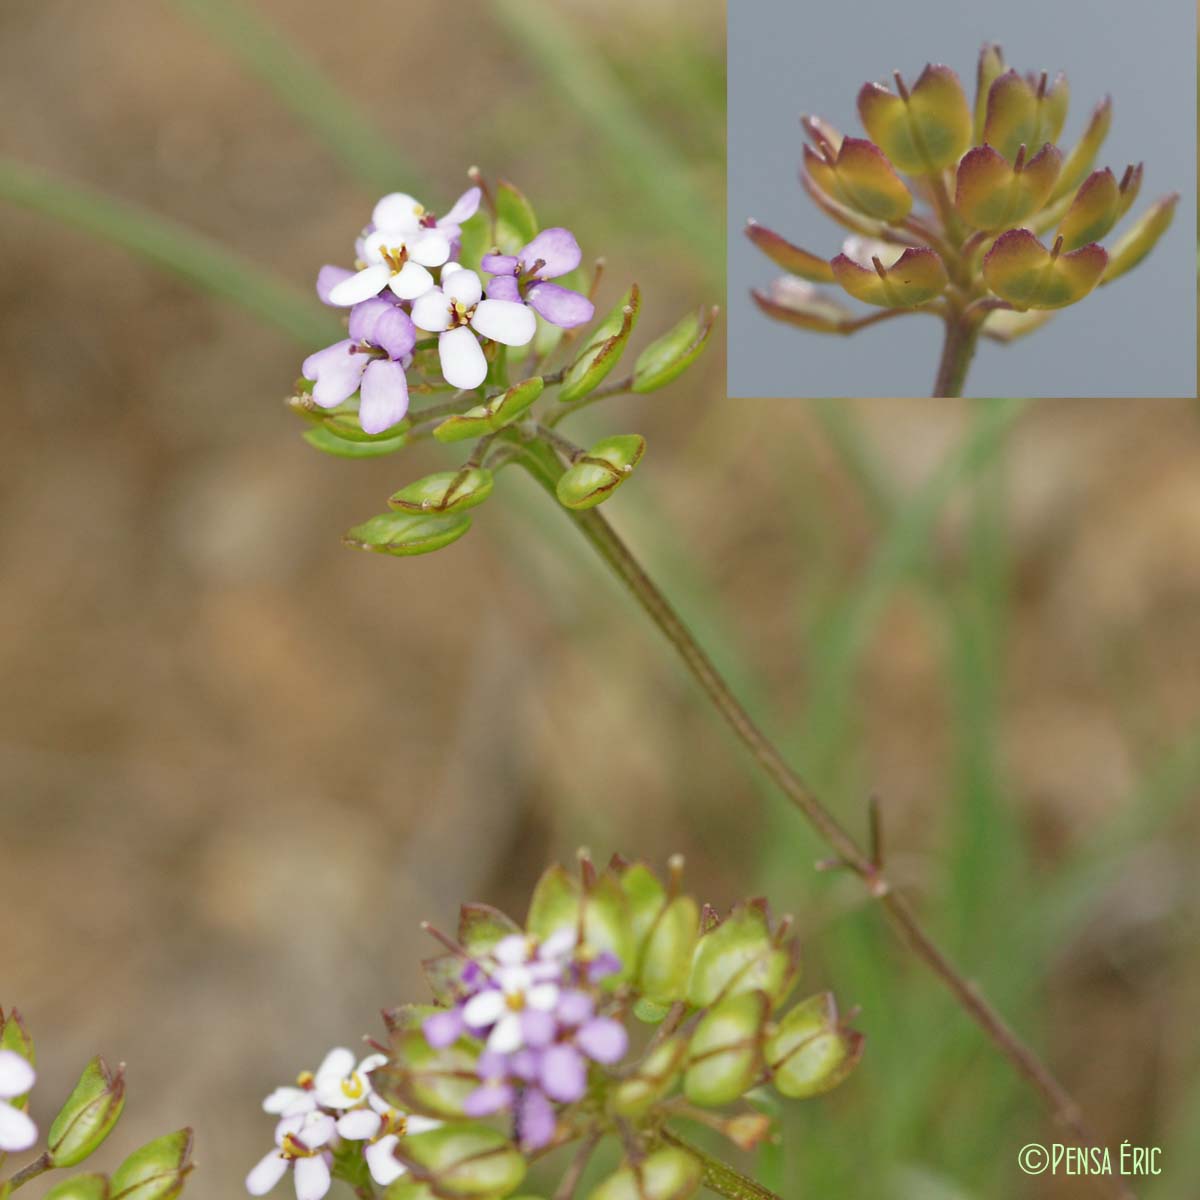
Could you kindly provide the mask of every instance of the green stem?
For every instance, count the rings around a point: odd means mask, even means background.
[[[710,1191],[729,1200],[783,1200],[780,1196],[711,1155],[689,1141],[669,1130],[662,1130],[662,1140],[689,1153],[701,1162],[704,1173],[704,1184]]]
[[[7,1184],[7,1192],[14,1191],[51,1169],[52,1165],[49,1153],[45,1152],[10,1178]]]
[[[946,318],[944,345],[932,395],[936,397],[962,397],[966,376],[977,346],[980,328],[980,322],[953,311]]]
[[[970,980],[963,976],[927,932],[909,904],[894,888],[867,851],[863,850],[755,722],[678,614],[605,518],[595,509],[569,513],[573,522],[668,640],[724,721],[771,780],[831,847],[839,863],[859,877],[871,897],[879,902],[915,955],[932,971],[1023,1078],[1036,1090],[1056,1119],[1083,1146],[1097,1145],[1076,1102],[1028,1044],[1017,1034]],[[549,445],[533,441],[523,446],[522,463],[543,488],[553,495],[564,468]],[[1116,1196],[1132,1196],[1116,1179],[1108,1181]]]
[[[59,220],[111,242],[183,278],[198,289],[230,301],[283,331],[308,349],[345,336],[337,319],[323,311],[314,296],[311,300],[268,273],[242,260],[216,241],[139,208],[80,185],[70,183],[10,159],[0,158],[0,198]]]

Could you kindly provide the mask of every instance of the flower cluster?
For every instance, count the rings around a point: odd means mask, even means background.
[[[5,1197],[42,1173],[72,1168],[85,1161],[102,1146],[118,1122],[125,1104],[124,1066],[112,1072],[103,1058],[98,1055],[87,1064],[73,1090],[49,1126],[40,1155],[9,1179],[0,1178],[0,1197]],[[174,1200],[180,1195],[191,1169],[192,1130],[185,1128],[154,1140],[132,1153],[109,1175],[94,1171],[69,1176],[47,1193],[47,1200]],[[28,1151],[39,1145],[39,1129],[25,1110],[36,1077],[34,1042],[18,1010],[0,1011],[0,1168],[7,1155]]]
[[[1075,303],[1139,265],[1170,224],[1179,195],[1162,197],[1108,250],[1098,244],[1134,204],[1142,182],[1143,164],[1129,165],[1119,178],[1108,168],[1092,169],[1111,122],[1111,99],[1097,105],[1079,142],[1066,154],[1056,144],[1067,116],[1068,88],[1065,76],[1023,75],[1006,67],[1000,47],[988,44],[981,52],[973,107],[950,67],[929,64],[910,89],[897,71],[894,90],[876,83],[865,83],[858,96],[858,111],[868,138],[844,136],[820,117],[802,118],[811,146],[805,146],[801,182],[813,202],[852,234],[832,260],[812,254],[752,220],[747,227],[748,238],[789,274],[752,298],[768,316],[812,331],[848,334],[891,315],[917,311],[938,315],[964,341],[982,335],[1008,342],[1044,325],[1049,312]],[[887,312],[861,318],[812,285],[836,284],[850,296]],[[914,211],[915,198],[927,202],[927,211]]]
[[[682,861],[673,859],[665,880],[643,863],[614,858],[602,872],[583,854],[578,876],[554,866],[538,881],[524,926],[485,904],[463,906],[456,938],[431,930],[443,950],[423,964],[437,1004],[400,1006],[385,1013],[388,1042],[357,1064],[350,1050],[333,1050],[317,1071],[270,1095],[264,1107],[279,1118],[275,1148],[249,1173],[249,1192],[262,1196],[294,1165],[297,1200],[321,1200],[334,1177],[347,1180],[368,1196],[374,1184],[411,1198],[506,1197],[518,1190],[530,1164],[552,1149],[577,1141],[583,1150],[576,1169],[605,1138],[619,1145],[624,1161],[591,1195],[593,1199],[686,1200],[701,1188],[702,1164],[670,1126],[677,1117],[706,1123],[746,1150],[770,1134],[771,1119],[761,1108],[760,1088],[769,1085],[788,1098],[817,1096],[843,1081],[862,1055],[863,1037],[848,1027],[828,993],[785,1007],[799,976],[799,948],[788,918],[775,923],[760,899],[737,905],[723,918],[682,891]]]
[[[642,297],[635,283],[587,333],[602,273],[600,259],[587,279],[576,237],[562,225],[541,229],[529,200],[509,182],[491,186],[474,170],[473,185],[439,218],[404,192],[383,197],[357,240],[355,269],[325,265],[318,274],[317,293],[326,305],[345,312],[347,336],[307,357],[289,405],[310,424],[304,438],[322,452],[352,459],[392,454],[422,438],[474,445],[463,465],[406,484],[389,499],[389,510],[351,529],[344,540],[351,546],[394,555],[424,554],[453,543],[470,528],[473,509],[490,496],[496,471],[514,462],[527,468],[571,510],[602,504],[628,479],[646,447],[640,435],[618,434],[578,447],[557,429],[563,419],[607,395],[652,392],[671,383],[699,357],[712,333],[716,310],[700,309],[645,347],[627,378],[605,382],[625,354],[639,318]],[[417,396],[448,396],[417,408]]]
[[[258,1197],[272,1190],[291,1168],[297,1200],[321,1200],[331,1186],[336,1153],[342,1177],[356,1180],[364,1167],[374,1182],[384,1188],[403,1176],[405,1168],[393,1155],[400,1137],[436,1128],[441,1122],[400,1112],[381,1098],[371,1085],[370,1073],[388,1060],[386,1054],[372,1053],[358,1062],[350,1049],[339,1047],[329,1051],[315,1072],[301,1072],[295,1085],[276,1088],[262,1103],[265,1112],[279,1117],[274,1134],[275,1145],[248,1174],[245,1185],[250,1194]]]
[[[587,322],[595,312],[589,299],[547,281],[575,271],[583,257],[574,236],[564,228],[545,230],[513,255],[487,254],[481,268],[493,278],[485,285],[477,272],[461,264],[463,226],[479,209],[483,190],[476,185],[463,194],[444,217],[438,218],[405,192],[382,197],[356,243],[356,271],[325,265],[318,274],[317,293],[327,305],[349,308],[349,337],[309,356],[302,366],[303,377],[313,382],[312,398],[320,407],[335,408],[360,391],[359,422],[365,434],[380,434],[402,422],[409,408],[408,374],[419,331],[436,334],[442,376],[454,389],[471,390],[481,386],[488,374],[488,351],[492,346],[525,347],[535,338],[538,315],[565,330]]]

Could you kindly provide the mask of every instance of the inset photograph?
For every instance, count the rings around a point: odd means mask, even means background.
[[[1020,0],[985,13],[942,0],[907,5],[903,21],[885,0],[868,0],[818,12],[775,1],[729,9],[729,393],[737,397],[974,396],[1177,397],[1195,395],[1196,13],[1190,5],[1134,11],[1119,0],[1053,6]]]

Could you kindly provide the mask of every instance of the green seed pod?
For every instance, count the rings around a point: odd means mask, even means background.
[[[683,1082],[684,1095],[693,1103],[707,1107],[718,1107],[738,1099],[758,1081],[763,1069],[762,1036],[772,1005],[766,993],[754,991],[733,995],[717,1004],[701,1021],[692,1037],[689,1052],[689,1063]]]
[[[661,1042],[637,1067],[634,1073],[619,1083],[610,1094],[610,1108],[618,1115],[634,1118],[641,1116],[655,1103],[669,1093],[677,1082],[688,1054],[689,1041],[683,1034],[674,1034]]]
[[[798,974],[798,945],[794,939],[777,946],[772,936],[766,914],[754,904],[735,907],[728,918],[703,935],[698,942],[688,989],[688,1001],[699,1007],[710,1006],[723,996],[758,990],[766,992],[774,1005],[779,1004],[793,985]]]
[[[522,931],[515,921],[499,910],[480,902],[461,905],[458,929],[458,943],[473,957],[486,952],[504,938]]]
[[[862,1035],[841,1025],[833,995],[825,992],[811,997],[790,1010],[768,1036],[765,1047],[766,1060],[775,1086],[781,1094],[790,1098],[802,1098],[818,1095],[832,1089],[846,1077],[861,1058],[865,1040]]]
[[[470,528],[472,518],[462,513],[422,516],[401,512],[389,512],[374,517],[348,531],[343,537],[343,543],[353,548],[399,556],[412,556],[431,552],[445,547],[464,535]]]
[[[539,375],[513,385],[501,395],[464,413],[450,416],[433,430],[433,437],[444,444],[481,437],[496,432],[517,421],[539,399],[544,387],[543,380]]]
[[[671,330],[645,348],[636,360],[632,390],[636,393],[647,393],[666,386],[684,372],[703,352],[711,335],[719,309],[702,307],[697,312],[689,314]]]
[[[668,901],[668,891],[648,864],[636,862],[622,870],[619,877],[621,887],[626,897],[630,929],[640,955],[644,941],[660,917]]]
[[[6,1014],[0,1008],[0,1049],[10,1050],[24,1058],[32,1065],[36,1065],[36,1056],[34,1043],[21,1015],[17,1009],[13,1008]]]
[[[667,905],[647,937],[639,956],[636,984],[646,998],[661,1003],[673,1003],[686,995],[699,933],[699,908],[692,896],[678,896]]]
[[[109,1181],[105,1175],[98,1173],[89,1173],[75,1176],[60,1183],[47,1193],[43,1200],[107,1200],[109,1193]]]
[[[74,1166],[83,1161],[101,1145],[117,1121],[124,1106],[125,1092],[123,1066],[112,1072],[103,1058],[97,1055],[86,1066],[70,1096],[54,1120],[47,1136],[47,1151],[51,1164],[57,1168]]]
[[[403,448],[407,443],[407,435],[380,436],[369,440],[344,438],[323,424],[306,431],[302,436],[309,445],[331,456],[354,459],[380,457],[393,453]]]
[[[462,1122],[401,1139],[396,1151],[398,1157],[407,1164],[417,1178],[428,1183],[437,1195],[452,1198],[508,1196],[519,1185],[526,1173],[526,1164],[523,1157],[506,1137],[485,1125]]]
[[[492,472],[480,467],[465,467],[457,471],[439,472],[408,485],[391,496],[388,501],[389,507],[399,511],[414,514],[448,514],[460,512],[483,503],[491,494],[494,482]]]
[[[540,939],[545,939],[561,928],[577,926],[581,891],[579,882],[560,865],[556,864],[543,873],[534,889],[526,922],[526,930]]]
[[[401,1109],[452,1120],[463,1117],[463,1104],[479,1084],[474,1077],[478,1047],[465,1039],[447,1047],[435,1048],[428,1044],[419,1026],[410,1025],[406,1019],[403,1026],[395,1028],[390,1037],[390,1061],[372,1072],[372,1084],[388,1102]]]
[[[646,443],[640,435],[618,435],[603,439],[595,444],[560,476],[556,491],[559,502],[569,509],[581,510],[593,507],[607,499],[629,476],[644,454]]]
[[[502,181],[496,190],[496,209],[495,244],[501,254],[516,254],[538,234],[538,223],[532,205],[523,193],[512,184]]]
[[[640,309],[640,292],[635,283],[597,328],[591,333],[588,343],[572,365],[567,370],[558,398],[565,403],[572,403],[583,398],[595,389],[615,366],[622,356],[636,323]]]
[[[186,1177],[192,1169],[191,1156],[193,1137],[191,1128],[185,1128],[150,1142],[129,1156],[110,1177],[108,1200],[172,1200],[182,1192]]]
[[[590,1194],[589,1200],[688,1200],[699,1190],[703,1176],[703,1168],[695,1157],[676,1147],[665,1147],[651,1153],[637,1167],[625,1166],[600,1183]]]

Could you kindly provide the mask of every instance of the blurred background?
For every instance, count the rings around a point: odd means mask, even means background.
[[[463,898],[521,910],[540,868],[576,850],[688,859],[692,889],[719,905],[759,892],[796,917],[807,937],[806,992],[833,987],[870,1037],[863,1067],[832,1097],[789,1108],[784,1149],[760,1167],[783,1196],[928,1200],[1096,1196],[1094,1181],[1022,1177],[1017,1149],[1056,1138],[1038,1103],[901,947],[850,881],[811,870],[822,849],[753,772],[658,638],[540,493],[508,472],[467,539],[427,559],[396,560],[346,552],[337,539],[402,484],[458,458],[444,447],[359,464],[316,455],[283,405],[302,356],[325,338],[327,318],[310,294],[316,266],[339,259],[380,191],[404,185],[444,207],[473,162],[524,187],[546,224],[564,222],[609,263],[608,298],[636,278],[645,293],[640,342],[723,291],[724,13],[672,2],[420,6],[283,0],[8,0],[0,10],[0,241],[7,434],[0,604],[0,1003],[22,1007],[42,1044],[33,1112],[46,1123],[89,1054],[128,1061],[131,1102],[105,1162],[166,1129],[193,1122],[202,1166],[188,1194],[233,1197],[272,1135],[258,1099],[335,1044],[379,1031],[378,1008],[421,997],[422,918],[449,927]],[[762,719],[851,827],[862,829],[868,794],[881,796],[891,869],[962,964],[1045,1053],[1108,1141],[1163,1146],[1163,1173],[1138,1193],[1153,1200],[1188,1200],[1200,1175],[1200,1082],[1197,846],[1200,835],[1200,457],[1196,402],[727,402],[720,344],[670,391],[591,410],[568,432],[644,431],[652,448],[636,479],[606,508]]]

